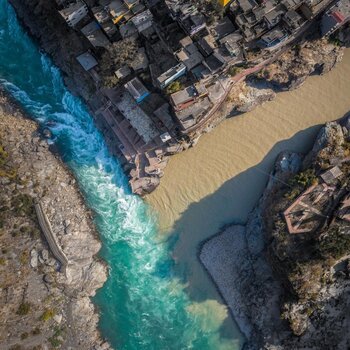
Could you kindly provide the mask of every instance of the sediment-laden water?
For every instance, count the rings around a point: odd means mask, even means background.
[[[146,199],[159,214],[160,224],[164,232],[176,232],[178,238],[172,254],[177,261],[176,270],[185,271],[190,284],[190,295],[197,295],[206,289],[206,294],[214,295],[207,275],[198,262],[195,253],[200,242],[214,234],[226,223],[244,223],[249,213],[256,204],[265,186],[269,172],[278,154],[285,149],[304,153],[310,148],[320,127],[324,122],[340,118],[350,110],[350,49],[347,49],[343,61],[332,71],[322,76],[315,76],[308,78],[304,85],[297,90],[278,94],[276,99],[261,106],[252,112],[225,121],[210,133],[202,137],[194,148],[171,158],[159,188]]]
[[[95,213],[95,221],[103,244],[102,255],[110,267],[110,277],[95,299],[101,313],[100,329],[115,348],[133,350],[167,350],[194,349],[203,350],[238,349],[242,340],[239,333],[229,318],[225,307],[206,293],[206,285],[203,286],[203,293],[196,295],[189,294],[188,278],[186,268],[180,273],[175,268],[177,263],[170,257],[177,238],[166,240],[157,232],[157,223],[147,206],[141,199],[131,194],[125,177],[118,162],[110,156],[102,137],[95,127],[92,119],[81,101],[70,94],[63,85],[59,71],[23,31],[16,18],[14,11],[5,0],[0,0],[0,84],[20,103],[30,116],[42,125],[49,125],[53,135],[53,141],[57,146],[63,159],[73,172],[88,204]]]

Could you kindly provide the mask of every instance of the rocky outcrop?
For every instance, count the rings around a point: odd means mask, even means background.
[[[262,70],[258,75],[258,77],[271,84],[273,89],[280,90],[291,90],[300,86],[310,74],[324,74],[330,71],[342,59],[344,48],[336,44],[329,41],[328,39],[323,38],[308,41],[301,45],[297,45],[284,53],[273,63]]]
[[[64,349],[99,349],[103,344],[104,348],[108,348],[108,344],[102,341],[97,330],[98,316],[90,299],[103,284],[108,276],[106,266],[96,256],[101,246],[94,227],[91,213],[86,207],[73,177],[58,158],[49,149],[47,142],[40,137],[36,124],[28,119],[0,91],[0,239],[1,245],[0,262],[0,310],[0,339],[2,349],[46,349],[59,346]],[[40,229],[34,207],[34,202],[39,202],[50,223],[53,232],[68,261],[68,265],[65,270],[55,258]]]
[[[286,185],[302,169],[325,166],[320,160],[328,159],[338,163],[348,157],[349,118],[338,122],[331,122],[321,129],[314,146],[307,156],[287,152],[280,155],[271,174],[268,184],[258,204],[251,214],[245,226],[232,225],[224,228],[221,232],[204,243],[200,252],[200,259],[214,281],[236,320],[247,338],[245,349],[310,349],[314,350],[327,349],[348,349],[350,342],[348,330],[350,318],[347,312],[350,302],[348,297],[350,289],[349,239],[341,242],[341,247],[335,247],[332,238],[332,253],[327,255],[318,250],[319,241],[332,234],[335,227],[339,227],[346,236],[350,230],[350,226],[343,222],[334,226],[335,218],[331,219],[328,226],[317,231],[314,236],[297,237],[283,236],[284,224],[279,215],[286,207]],[[347,172],[347,165],[343,165],[342,170]]]

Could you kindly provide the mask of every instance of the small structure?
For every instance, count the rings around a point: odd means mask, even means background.
[[[175,109],[176,110],[180,110],[184,109],[188,107],[195,102],[195,101],[204,96],[207,95],[207,91],[204,85],[197,83],[197,84],[189,86],[186,88],[182,90],[172,94],[171,93],[170,100]]]
[[[99,6],[91,8],[95,18],[101,27],[110,39],[112,39],[117,33],[118,32],[116,27],[113,22],[112,23],[111,17],[104,7],[100,6]]]
[[[313,185],[307,189],[285,210],[283,214],[290,234],[297,234],[314,232],[325,220],[327,217],[327,209],[330,199],[336,190],[335,186],[329,186],[325,183]]]
[[[275,47],[279,44],[286,40],[288,36],[287,32],[281,27],[280,26],[276,26],[276,27],[261,37],[260,43],[263,48],[271,48]]]
[[[147,89],[138,78],[134,78],[124,85],[124,86],[132,96],[135,100],[137,103],[141,103],[146,97],[150,95],[150,93]]]
[[[304,19],[294,10],[289,10],[285,15],[283,19],[284,21],[291,29],[295,29],[299,27],[304,21]]]
[[[170,130],[173,128],[174,124],[174,122],[170,114],[169,108],[170,110],[170,106],[168,103],[164,103],[157,109],[153,112],[155,116],[159,119],[168,130]]]
[[[337,216],[341,219],[350,222],[350,195],[349,193],[342,199],[340,207],[337,213]]]
[[[170,140],[171,140],[171,137],[169,133],[167,132],[166,132],[160,135],[160,137],[162,142],[165,143]]]
[[[109,41],[100,28],[97,22],[96,21],[92,21],[87,25],[82,28],[81,31],[86,37],[94,47],[102,47],[106,48],[110,43]]]
[[[127,78],[131,73],[131,71],[127,65],[125,65],[121,67],[116,71],[115,72],[115,76],[116,74],[117,78],[121,80]]]
[[[58,11],[70,27],[73,27],[79,23],[88,13],[88,8],[86,4],[81,0],[75,0],[77,1],[69,2],[67,6],[60,10]]]
[[[153,16],[150,10],[146,10],[135,16],[131,19],[131,20],[137,29],[139,33],[141,33],[146,30],[150,28],[153,24]]]
[[[179,63],[179,64],[171,68],[165,72],[160,75],[157,79],[157,83],[159,87],[163,89],[177,79],[185,74],[186,74],[187,69],[184,63]]]
[[[94,56],[89,53],[90,52],[86,52],[76,57],[78,61],[84,69],[86,71],[88,71],[98,65],[98,63]]]
[[[203,116],[205,115],[212,106],[211,102],[210,101],[207,97],[204,97],[204,98],[192,104],[187,108],[183,109],[179,111],[175,111],[175,114],[184,132],[189,128],[193,126],[200,121]]]
[[[231,33],[234,32],[235,28],[233,24],[230,19],[226,16],[221,19],[220,20],[215,22],[215,24],[210,27],[210,33],[212,34],[215,39],[219,40]]]
[[[134,57],[133,61],[129,64],[132,69],[136,72],[141,72],[147,70],[147,69],[149,66],[149,61],[147,56],[146,51],[144,47],[140,47]]]
[[[343,174],[339,167],[338,166],[334,166],[334,167],[328,170],[321,175],[321,177],[325,183],[326,183],[329,185],[334,184],[337,179],[343,175]]]
[[[323,36],[329,36],[335,31],[343,25],[350,20],[350,2],[346,0],[339,0],[336,4],[327,11],[322,18],[321,27],[321,32]]]
[[[176,51],[176,56],[177,60],[185,64],[187,70],[190,70],[201,63],[203,61],[203,57],[201,54],[198,50],[195,44],[192,43],[181,49],[177,52]]]

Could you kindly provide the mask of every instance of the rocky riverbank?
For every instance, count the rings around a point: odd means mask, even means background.
[[[1,245],[0,260],[0,341],[2,349],[47,349],[51,348],[74,349],[108,349],[109,345],[101,339],[97,329],[98,315],[90,299],[103,284],[107,277],[107,267],[96,256],[101,246],[94,227],[92,215],[86,206],[73,177],[59,159],[50,151],[47,143],[39,134],[37,124],[26,118],[14,103],[7,98],[4,92],[0,90],[0,241]],[[54,234],[69,263],[65,268],[59,264],[52,253],[40,228],[34,208],[34,202],[40,203],[51,225]]]
[[[323,173],[326,167],[325,162],[337,162],[343,173],[340,188],[346,189],[349,176],[347,160],[350,129],[350,117],[337,122],[328,123],[320,132],[313,148],[306,156],[288,152],[281,154],[277,160],[266,188],[257,206],[250,215],[246,225],[234,225],[226,227],[220,233],[203,243],[200,253],[200,259],[217,286],[222,296],[247,338],[245,349],[348,349],[350,342],[348,328],[350,320],[348,313],[349,305],[348,294],[350,290],[349,256],[350,252],[349,236],[350,226],[345,220],[339,220],[338,209],[334,207],[328,214],[326,223],[314,232],[296,235],[287,232],[282,213],[293,201],[291,197],[308,185],[308,181],[319,181],[313,174]]]
[[[228,117],[250,111],[265,102],[273,99],[277,92],[293,89],[301,85],[310,74],[323,74],[331,69],[341,60],[344,47],[349,44],[349,35],[348,30],[344,30],[337,40],[333,42],[317,37],[318,29],[311,33],[296,46],[287,50],[273,63],[254,76],[244,81],[234,85],[226,100],[208,121],[190,135],[190,140],[186,139],[180,142],[178,150],[185,150],[189,147],[195,145],[201,135],[210,131],[224,119]],[[80,33],[68,27],[57,11],[55,1],[51,0],[44,2],[37,0],[9,0],[16,10],[18,16],[21,21],[40,45],[50,56],[63,73],[65,83],[70,90],[84,99],[92,111],[96,110],[103,105],[102,97],[97,92],[95,83],[90,75],[82,69],[75,57],[91,48],[86,38]],[[159,176],[155,174],[138,178],[139,171],[132,171],[130,164],[125,164],[125,170],[132,179],[141,184],[136,192],[146,194],[155,189],[159,183]],[[107,141],[112,152],[122,157],[113,136],[109,136],[105,133]],[[97,125],[103,132],[106,127],[96,120]],[[90,6],[94,1],[87,1]]]

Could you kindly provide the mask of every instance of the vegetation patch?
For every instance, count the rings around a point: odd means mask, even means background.
[[[51,319],[55,316],[55,311],[52,309],[46,309],[43,313],[40,318],[40,320],[45,322],[50,320]]]
[[[350,235],[339,227],[335,227],[329,231],[327,235],[320,240],[319,245],[319,251],[323,257],[328,258],[338,259],[350,252]]]
[[[17,311],[17,314],[22,316],[27,315],[30,311],[31,307],[30,303],[24,302],[20,304]]]

